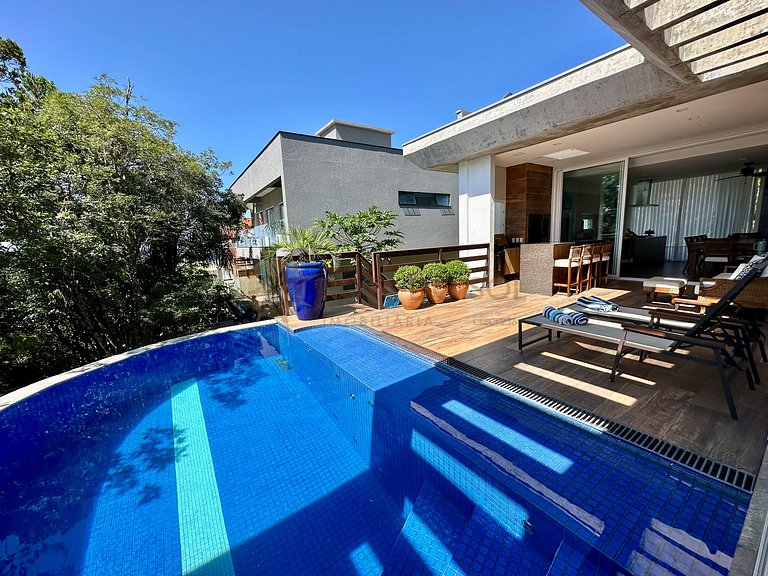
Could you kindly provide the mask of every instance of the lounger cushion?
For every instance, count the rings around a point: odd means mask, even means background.
[[[684,287],[688,282],[684,279],[669,277],[663,277],[655,276],[643,281],[644,290],[663,288],[672,290]]]

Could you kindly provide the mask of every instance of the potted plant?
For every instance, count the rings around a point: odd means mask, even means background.
[[[277,256],[287,260],[285,271],[286,283],[290,299],[300,320],[314,320],[322,317],[327,293],[327,264],[321,257],[334,257],[339,251],[328,232],[314,228],[287,227],[281,241],[274,244],[271,249]]]
[[[429,302],[433,304],[438,304],[444,301],[448,293],[448,283],[450,279],[449,271],[445,264],[441,263],[429,263],[424,266],[423,271],[426,283],[426,295]]]
[[[469,285],[470,270],[465,262],[458,260],[447,262],[446,266],[449,274],[449,283],[448,292],[453,300],[460,300],[466,297]]]
[[[418,267],[414,265],[406,265],[398,268],[394,275],[395,285],[398,290],[398,298],[405,309],[412,310],[418,309],[423,301],[425,281],[422,270]]]

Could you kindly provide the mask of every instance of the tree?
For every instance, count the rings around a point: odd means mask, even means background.
[[[133,97],[132,85],[121,86],[104,76],[83,95],[60,92],[51,83],[28,72],[22,54],[11,41],[0,39],[0,151],[0,387],[15,387],[56,372],[149,343],[206,328],[222,313],[228,293],[205,271],[211,262],[224,262],[229,258],[227,230],[236,227],[245,207],[231,191],[222,191],[220,172],[228,168],[209,151],[196,155],[177,147],[173,140],[175,125]]]
[[[332,212],[325,212],[325,219],[319,219],[315,221],[316,225],[329,232],[342,251],[356,251],[367,256],[376,251],[392,250],[403,243],[403,233],[395,229],[396,223],[396,214],[391,211],[381,211],[376,206],[372,206],[366,210],[362,210],[355,213],[341,216]]]

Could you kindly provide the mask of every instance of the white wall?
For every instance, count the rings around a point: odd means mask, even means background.
[[[506,167],[495,166],[495,191],[494,202],[495,206],[494,217],[494,234],[505,234],[506,212]]]
[[[459,240],[461,244],[492,243],[494,230],[494,198],[496,190],[496,171],[493,159],[490,155],[459,164]],[[493,253],[491,249],[490,261],[491,270],[494,270]]]

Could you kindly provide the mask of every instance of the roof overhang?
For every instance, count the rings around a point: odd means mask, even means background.
[[[739,89],[768,79],[768,0],[699,0],[688,2],[671,0],[581,0],[632,44],[593,60],[519,93],[510,95],[497,102],[405,144],[403,154],[422,168],[456,171],[458,163],[482,156],[504,154],[606,126],[617,125],[623,121]],[[768,121],[768,107],[761,105],[750,110],[754,126]],[[721,112],[725,118],[730,112],[725,106]],[[736,98],[730,107],[742,105]]]

